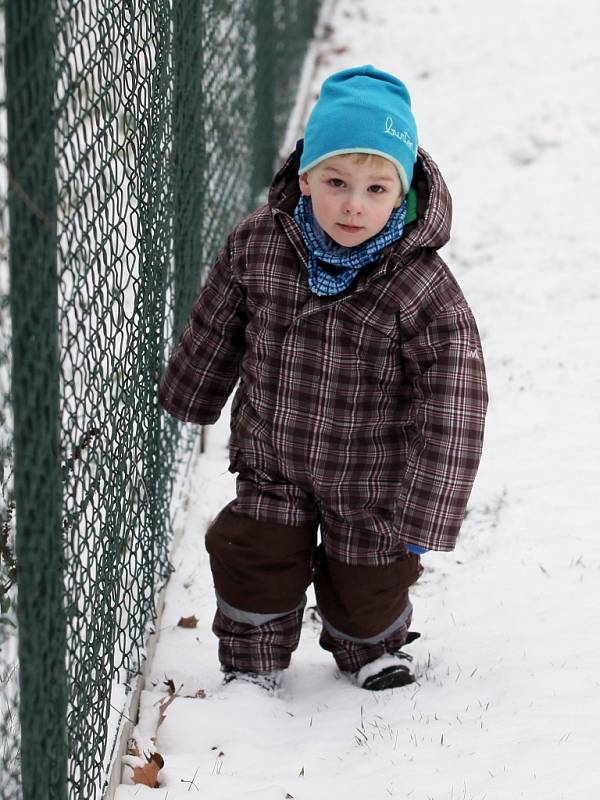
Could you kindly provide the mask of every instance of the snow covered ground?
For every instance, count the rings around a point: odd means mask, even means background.
[[[302,643],[280,693],[273,698],[246,684],[222,687],[211,624],[214,597],[202,540],[207,521],[234,495],[234,477],[226,472],[227,413],[208,433],[208,452],[198,460],[186,534],[173,559],[176,569],[170,585],[150,681],[143,695],[138,737],[155,742],[165,761],[158,789],[121,785],[116,798],[174,798],[201,795],[212,800],[338,800],[397,797],[415,800],[591,800],[600,796],[600,357],[600,251],[598,218],[600,214],[600,7],[596,0],[505,0],[504,4],[459,0],[422,2],[338,0],[329,20],[333,33],[319,44],[320,59],[313,92],[332,70],[369,62],[403,77],[411,90],[422,144],[439,163],[454,196],[454,237],[444,254],[470,301],[480,325],[489,375],[491,402],[484,457],[459,546],[454,553],[425,555],[426,574],[414,590],[415,627],[423,637],[411,646],[421,674],[417,686],[371,694],[341,680],[328,654],[318,650],[318,629],[307,613]],[[167,698],[165,680],[173,680],[179,696],[164,710],[164,720],[157,729],[160,702]],[[199,621],[196,629],[177,628],[179,617],[195,614]]]

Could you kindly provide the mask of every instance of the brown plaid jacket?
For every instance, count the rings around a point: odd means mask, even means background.
[[[384,251],[378,262],[363,269],[348,290],[333,297],[317,297],[307,286],[305,243],[291,216],[298,197],[296,160],[293,155],[274,179],[268,202],[244,219],[231,233],[207,279],[166,368],[159,393],[162,405],[179,420],[208,424],[216,421],[237,380],[241,380],[232,406],[230,454],[233,467],[240,462],[302,488],[320,505],[367,531],[384,531],[396,541],[444,551],[454,548],[480,458],[487,398],[483,358],[476,323],[460,288],[436,250],[449,240],[452,200],[434,161],[421,149],[414,180],[419,200],[419,218],[405,229],[404,237]]]

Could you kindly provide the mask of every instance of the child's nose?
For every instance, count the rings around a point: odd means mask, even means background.
[[[353,192],[348,195],[346,199],[344,209],[346,214],[356,214],[362,212],[362,202],[360,197],[358,193]]]

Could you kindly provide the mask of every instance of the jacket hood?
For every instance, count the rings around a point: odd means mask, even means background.
[[[417,195],[417,219],[406,227],[400,248],[404,254],[414,249],[429,248],[437,250],[446,244],[450,237],[452,213],[452,202],[448,188],[435,162],[425,150],[419,147],[412,185]],[[303,140],[299,140],[295,153],[291,154],[274,178],[268,196],[268,203],[275,217],[280,212],[292,216],[300,195],[298,172]]]

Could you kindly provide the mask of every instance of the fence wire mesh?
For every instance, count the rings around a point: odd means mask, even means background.
[[[0,7],[0,515],[2,527],[0,574],[0,797],[5,798],[97,798],[103,793],[120,721],[142,661],[144,642],[153,622],[157,593],[168,577],[171,503],[174,475],[194,436],[159,411],[156,391],[163,361],[183,323],[203,276],[231,226],[250,208],[268,181],[295,95],[307,41],[316,22],[319,0],[5,0]]]

